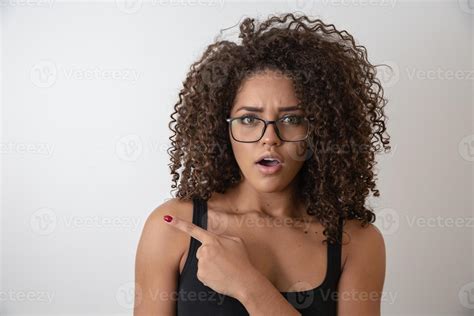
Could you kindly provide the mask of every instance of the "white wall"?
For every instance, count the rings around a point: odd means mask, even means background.
[[[376,201],[377,225],[384,233],[387,250],[387,269],[382,306],[383,315],[470,315],[474,312],[473,179],[474,142],[473,119],[473,27],[474,5],[466,0],[413,2],[370,0],[283,1],[268,3],[235,2],[220,0],[184,1],[140,1],[83,3],[48,0],[9,0],[1,3],[2,96],[1,243],[1,315],[132,314],[135,250],[144,221],[152,209],[171,197],[167,154],[169,117],[188,68],[221,29],[234,25],[244,16],[264,17],[271,13],[298,10],[316,16],[352,33],[359,44],[366,46],[372,63],[388,63],[394,67],[395,73],[385,70],[379,74],[386,87],[388,125],[393,147],[392,154],[378,157],[380,199]],[[459,79],[449,79],[450,72],[457,72]],[[235,29],[228,35],[235,37]]]

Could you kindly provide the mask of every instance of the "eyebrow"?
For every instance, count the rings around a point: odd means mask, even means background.
[[[240,108],[235,112],[238,112],[242,110],[245,110],[255,112],[263,112],[263,108],[260,107],[244,106]],[[303,109],[299,106],[287,106],[289,107],[284,107],[278,108],[278,112],[286,112],[298,110],[302,110]]]

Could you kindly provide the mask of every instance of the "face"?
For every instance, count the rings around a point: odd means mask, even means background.
[[[274,192],[286,189],[296,181],[296,177],[304,163],[306,155],[307,145],[306,140],[294,142],[282,141],[278,136],[275,129],[275,124],[269,124],[260,140],[252,143],[244,143],[234,140],[229,127],[229,135],[235,158],[239,166],[244,179],[257,190],[261,192]],[[292,122],[299,117],[305,117],[302,109],[282,109],[298,106],[299,101],[295,94],[292,80],[279,73],[267,70],[250,77],[243,81],[236,97],[230,113],[230,117],[252,116],[268,120],[275,120],[287,116],[286,122]],[[270,174],[264,171],[262,166],[257,163],[261,156],[268,153],[278,155],[281,159],[281,165],[278,171]],[[247,124],[255,121],[248,117],[243,121]]]

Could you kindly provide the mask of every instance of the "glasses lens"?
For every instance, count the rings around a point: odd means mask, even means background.
[[[232,131],[233,136],[236,140],[246,142],[252,142],[257,141],[260,137],[262,133],[264,126],[264,122],[254,117],[247,116],[249,117],[244,117],[238,118],[233,120],[231,125]]]
[[[309,125],[307,120],[303,116],[297,115],[289,115],[284,117],[277,121],[277,125],[280,135],[283,140],[291,141],[295,141],[304,140],[307,134]]]
[[[258,141],[261,137],[265,126],[264,122],[254,117],[248,116],[246,117],[238,118],[233,120],[231,125],[233,137],[238,141],[247,142],[253,142]],[[277,121],[277,127],[283,141],[297,141],[305,139],[308,131],[308,121],[302,116],[293,115],[289,116],[286,116]]]

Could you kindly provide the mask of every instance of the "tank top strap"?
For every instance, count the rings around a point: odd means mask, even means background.
[[[191,235],[187,258],[184,265],[183,269],[180,275],[179,282],[181,282],[187,278],[189,273],[196,269],[197,265],[196,253],[198,248],[201,246],[201,242],[193,237]],[[192,223],[202,228],[206,229],[207,223],[207,217],[206,204],[203,200],[198,197],[192,198],[193,210]]]
[[[193,224],[194,224],[204,229],[207,229],[207,201],[199,197],[195,197],[197,198],[193,198]]]
[[[342,241],[342,237],[343,219],[344,218],[340,217],[338,222],[339,228],[338,226],[339,232],[339,241],[334,242],[328,244],[328,253],[329,257],[328,264],[329,264],[328,269],[328,277],[331,285],[336,286],[338,282],[341,272],[341,263]]]

